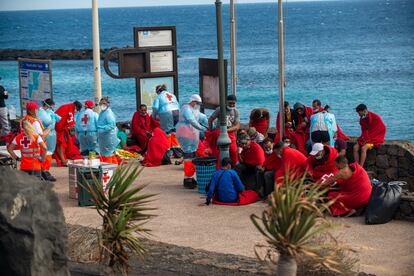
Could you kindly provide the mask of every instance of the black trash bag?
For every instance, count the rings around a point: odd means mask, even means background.
[[[209,166],[216,165],[217,159],[216,157],[197,157],[192,160],[192,163],[197,166]]]
[[[401,185],[405,184],[402,182],[395,181],[387,183],[377,181],[373,181],[373,187],[372,192],[365,214],[365,220],[366,224],[383,224],[388,222],[393,219],[399,207],[401,197],[402,189]]]

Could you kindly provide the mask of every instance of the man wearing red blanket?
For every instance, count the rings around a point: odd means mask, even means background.
[[[167,136],[163,130],[159,128],[155,128],[153,131],[153,136],[149,139],[148,144],[148,149],[146,153],[145,158],[142,162],[142,166],[153,167],[162,165],[162,161],[164,156],[168,150],[169,146]]]
[[[237,144],[243,149],[239,156],[239,164],[237,164],[235,169],[239,175],[242,181],[245,186],[246,190],[257,190],[257,185],[256,174],[258,170],[263,166],[265,159],[265,155],[262,147],[255,142],[250,140],[250,137],[246,134],[242,134],[238,137]]]
[[[357,163],[348,164],[348,160],[343,156],[339,156],[335,161],[336,164],[339,170],[336,174],[325,182],[326,185],[332,185],[336,181],[339,188],[339,192],[328,192],[328,199],[336,199],[335,203],[329,207],[333,216],[350,215],[356,211],[356,209],[362,208],[368,204],[372,189],[371,183],[367,172]]]
[[[382,144],[383,144],[386,132],[386,127],[381,117],[373,112],[368,111],[366,104],[361,104],[356,107],[356,111],[360,117],[361,135],[358,139],[355,145],[353,150],[354,154],[354,160],[362,166],[364,165],[366,159],[367,151],[374,148],[378,148]],[[361,151],[361,154],[358,152]]]
[[[55,153],[55,156],[58,166],[66,166],[67,162],[66,158],[72,159],[76,156],[80,156],[78,149],[73,142],[73,138],[70,132],[70,128],[73,128],[75,125],[75,113],[80,111],[82,108],[82,104],[76,100],[75,102],[62,105],[54,112],[61,117],[61,120],[56,123],[55,126],[57,142]]]
[[[335,163],[335,159],[338,157],[338,153],[336,149],[327,145],[324,145],[320,143],[315,143],[312,148],[310,155],[307,160],[307,170],[312,176],[314,182],[322,182],[330,176],[333,176],[338,170]]]
[[[289,147],[285,147],[283,142],[278,141],[274,146],[273,150],[280,159],[281,157],[281,164],[280,168],[276,171],[275,176],[275,183],[280,186],[284,183],[284,177],[288,172],[289,178],[298,178],[302,177],[305,171],[306,167],[306,163],[307,159],[304,154],[297,150]]]
[[[262,198],[266,198],[274,189],[274,184],[275,172],[280,168],[281,164],[281,159],[273,152],[273,148],[274,144],[270,138],[266,138],[263,142],[263,148],[265,152],[265,160],[263,166],[258,169],[257,176],[257,183],[259,192]]]
[[[160,127],[159,123],[150,116],[147,112],[147,107],[145,104],[141,104],[139,110],[140,111],[135,112],[132,119],[130,132],[132,137],[137,141],[138,145],[141,150],[146,150],[147,145],[150,138],[155,127]]]
[[[293,118],[295,126],[295,130],[294,134],[296,141],[296,145],[297,149],[305,155],[307,155],[306,148],[306,144],[309,139],[310,118],[313,113],[313,109],[302,104],[298,102],[294,106],[294,114]]]

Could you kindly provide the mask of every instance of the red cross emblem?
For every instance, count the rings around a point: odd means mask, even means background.
[[[73,122],[73,113],[71,112],[68,113],[68,117],[67,121],[68,123]]]
[[[166,96],[169,102],[171,102],[173,98],[173,97],[170,93],[166,93]]]
[[[324,174],[321,179],[321,183],[323,183],[327,180],[333,176],[335,175],[332,173],[328,174]]]
[[[104,184],[105,184],[109,181],[110,177],[108,174],[108,172],[105,172],[102,177]]]
[[[81,120],[84,124],[85,126],[87,124],[89,119],[87,115],[88,114],[84,114],[83,118]]]
[[[24,136],[24,138],[20,141],[20,145],[21,145],[25,148],[29,148],[30,144],[31,144],[31,140],[26,136]]]

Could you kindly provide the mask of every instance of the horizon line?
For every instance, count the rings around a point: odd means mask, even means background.
[[[149,7],[153,8],[164,7],[190,6],[214,6],[214,3],[208,4],[210,3],[200,3],[198,4],[175,4],[155,5],[151,4],[123,6],[107,6],[99,7],[99,9],[105,9],[128,8],[141,8],[145,7],[145,8]],[[27,9],[8,9],[0,10],[0,12],[12,12],[35,11],[51,11],[56,10],[54,11],[63,10],[81,10],[90,9],[93,7],[84,7],[74,8],[72,7],[66,8],[53,8],[47,9],[43,8]],[[255,0],[247,0],[247,2],[238,3],[235,5],[240,5],[263,4],[277,4],[277,2],[270,0],[265,0],[258,2],[249,2]],[[291,2],[298,2],[296,3],[305,2],[322,2],[355,1],[359,1],[357,0],[288,0]],[[229,3],[225,2],[227,3],[222,3],[222,5],[229,5]],[[286,3],[287,0],[283,1]]]

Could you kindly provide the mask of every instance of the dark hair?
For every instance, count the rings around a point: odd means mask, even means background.
[[[139,108],[141,109],[143,107],[147,108],[147,105],[145,104],[140,104]]]
[[[338,164],[346,164],[346,165],[348,164],[348,160],[345,156],[341,155],[339,156],[335,159],[335,162]]]
[[[280,150],[284,147],[284,143],[280,141],[278,141],[278,142],[274,144],[273,149],[276,150]]]
[[[261,110],[257,108],[258,109],[253,109],[251,112],[250,116],[250,120],[256,120],[261,118],[262,116],[262,110]]]
[[[285,141],[287,139],[291,140],[290,137],[286,136],[283,136],[282,139],[282,141]]]
[[[73,102],[73,103],[77,109],[80,109],[78,110],[82,109],[82,104],[78,101],[77,101]]]
[[[289,102],[288,101],[284,101],[284,106],[285,108],[289,106]]]
[[[120,125],[120,129],[121,128],[129,129],[130,128],[128,123],[121,123]]]
[[[227,97],[227,101],[232,101],[236,102],[237,100],[236,96],[231,94],[232,95],[228,95]]]
[[[362,111],[367,110],[367,106],[364,104],[360,104],[356,107],[356,111],[358,112]]]
[[[273,143],[273,140],[270,138],[268,137],[264,139],[262,143],[264,145],[269,142],[272,143]]]
[[[317,99],[315,99],[315,101],[314,99],[312,103],[315,103],[319,106],[321,106],[321,101]]]
[[[324,110],[327,111],[330,109],[330,105],[326,104],[328,105],[325,105]]]
[[[167,88],[165,84],[161,84],[163,85],[157,85],[156,88],[156,92],[157,94],[162,92],[166,90],[167,90]]]
[[[55,102],[50,98],[47,99],[43,101],[43,105],[47,105],[50,106],[55,105]]]
[[[232,164],[232,160],[228,157],[226,157],[222,159],[221,162],[221,167],[224,167]]]

